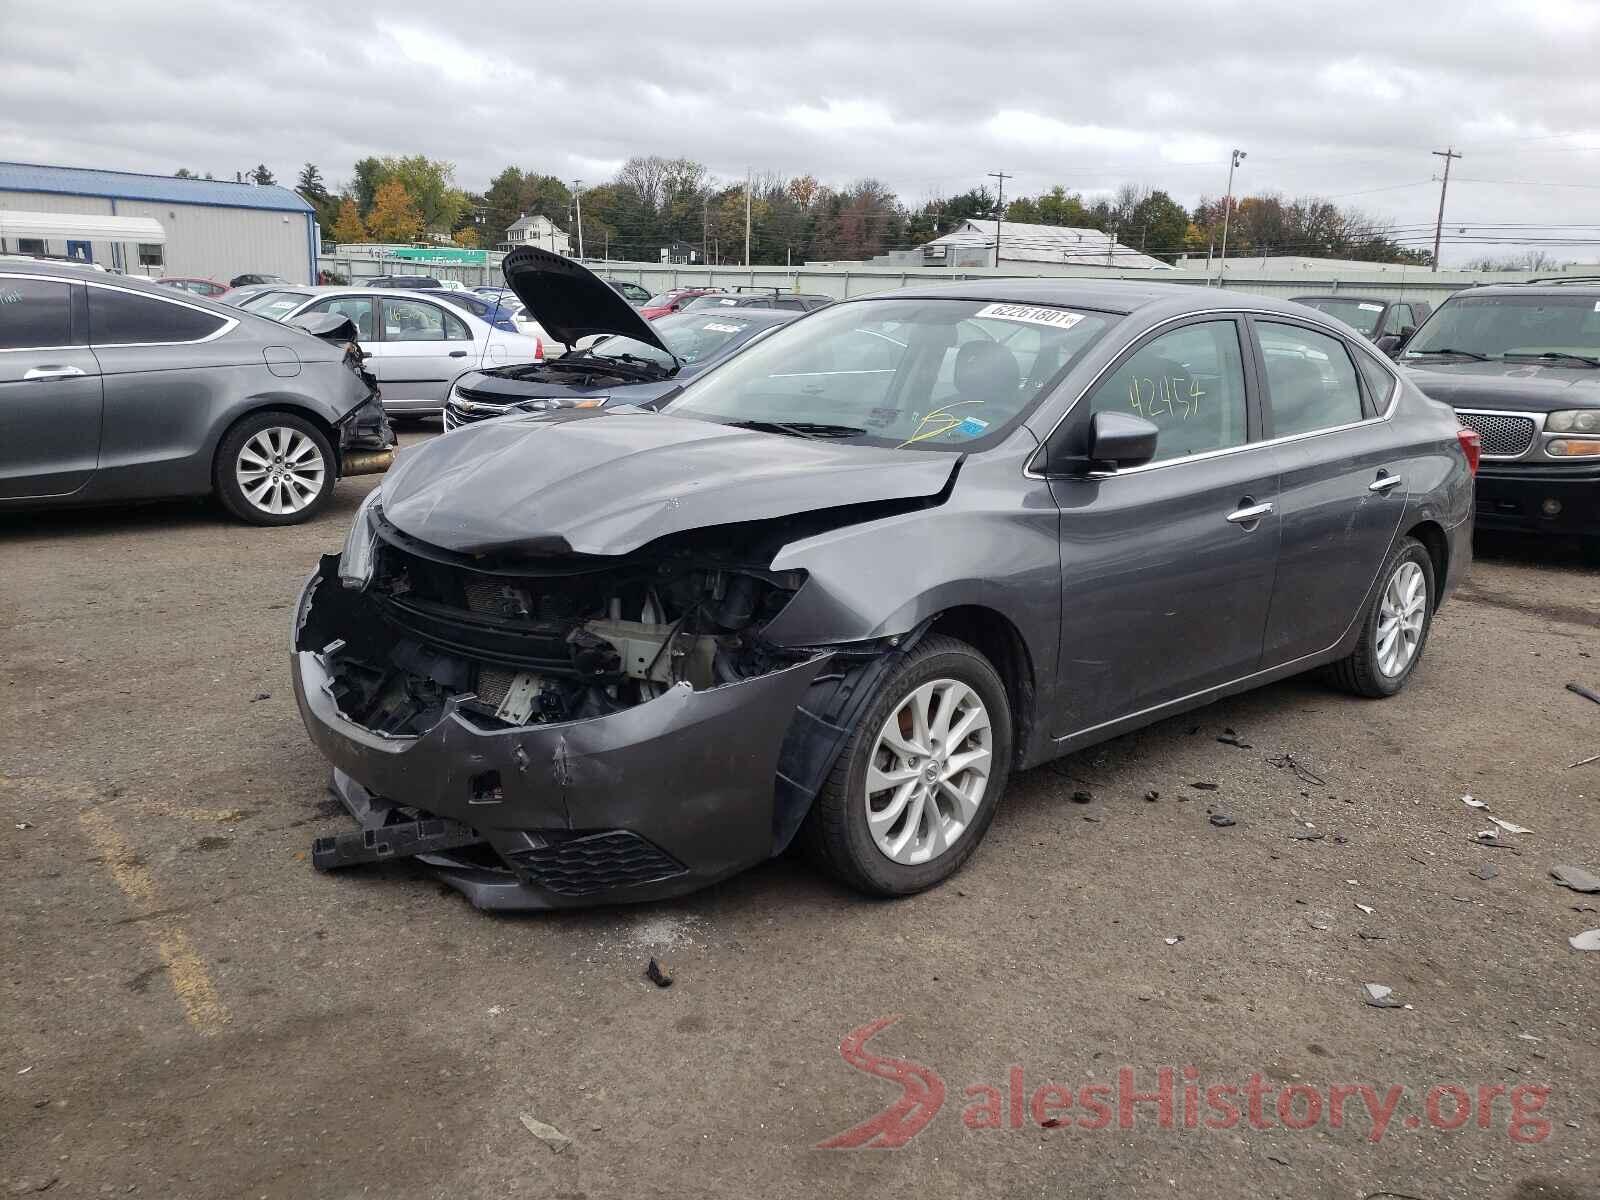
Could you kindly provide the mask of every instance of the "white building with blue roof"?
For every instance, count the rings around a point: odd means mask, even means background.
[[[110,270],[154,277],[203,277],[225,284],[235,276],[248,273],[274,274],[295,283],[313,283],[320,237],[313,206],[285,187],[0,161],[0,254],[30,254],[91,261]]]

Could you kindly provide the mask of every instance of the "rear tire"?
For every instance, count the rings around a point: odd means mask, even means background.
[[[247,523],[265,526],[287,526],[311,520],[327,505],[337,476],[337,461],[327,437],[307,419],[282,412],[255,413],[238,422],[224,437],[217,451],[214,467],[214,486],[219,497],[231,513]]]
[[[1342,688],[1362,697],[1381,698],[1399,693],[1420,660],[1431,625],[1436,587],[1432,559],[1419,541],[1404,536],[1391,551],[1379,575],[1379,585],[1367,608],[1358,644],[1348,657],[1332,665],[1332,678]]]
[[[901,896],[923,891],[955,873],[975,850],[1003,797],[1011,766],[1012,722],[1004,684],[989,662],[971,646],[944,635],[927,636],[885,680],[839,757],[808,814],[804,835],[808,850],[830,872],[852,887],[877,896]]]

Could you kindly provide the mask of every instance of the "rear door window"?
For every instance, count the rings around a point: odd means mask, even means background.
[[[1254,324],[1268,383],[1268,409],[1272,437],[1290,436],[1352,423],[1364,418],[1356,369],[1342,340],[1303,327],[1259,320]]]
[[[211,313],[137,293],[93,285],[87,287],[91,344],[99,346],[138,344],[166,344],[198,341],[217,333],[225,324],[224,318]]]
[[[71,333],[71,285],[63,282],[17,278],[0,278],[0,349],[55,348],[73,345]]]
[[[1248,436],[1245,378],[1237,324],[1232,320],[1215,320],[1181,327],[1145,343],[1096,388],[1090,399],[1090,412],[1111,411],[1128,413],[1151,421],[1160,430],[1153,462],[1169,460],[1246,444]]]

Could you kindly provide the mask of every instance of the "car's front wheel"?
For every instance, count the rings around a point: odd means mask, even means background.
[[[1432,559],[1420,542],[1406,536],[1392,549],[1379,577],[1381,583],[1364,616],[1361,635],[1353,653],[1333,666],[1334,678],[1343,688],[1363,697],[1378,698],[1395,695],[1404,685],[1420,659],[1429,632],[1434,605],[1435,585]]]
[[[1004,686],[989,662],[972,647],[948,636],[927,636],[883,684],[818,795],[808,818],[807,838],[812,851],[836,876],[866,892],[888,896],[912,894],[932,886],[955,872],[971,854],[991,822],[1007,783],[1012,751],[1011,715]]]
[[[216,491],[227,508],[237,517],[252,524],[274,526],[295,524],[311,519],[328,503],[336,478],[335,459],[331,445],[321,431],[305,419],[287,413],[269,412],[247,417],[227,433],[218,449],[215,470]]]

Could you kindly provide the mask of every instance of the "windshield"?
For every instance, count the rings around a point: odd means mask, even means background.
[[[1368,337],[1374,336],[1385,307],[1382,303],[1350,299],[1306,298],[1297,302],[1334,317]]]
[[[308,296],[304,293],[276,291],[269,291],[248,298],[239,304],[240,308],[277,321],[287,315],[300,305]]]
[[[1116,317],[1050,306],[939,299],[864,300],[829,307],[769,336],[696,382],[666,408],[672,413],[734,424],[750,422],[800,436],[840,437],[865,444],[965,451],[973,442],[1002,433],[1030,410],[1048,385],[1093,344]]]
[[[673,358],[685,366],[706,361],[754,331],[755,322],[740,318],[737,313],[706,314],[681,312],[663,317],[650,323],[652,329],[671,352],[670,357],[653,345],[620,335],[607,336],[590,347],[589,354],[596,357],[637,357],[667,367],[674,367]]]
[[[666,307],[672,304],[677,297],[677,293],[661,293],[651,296],[646,302],[645,307]]]
[[[1557,296],[1547,295],[1456,296],[1440,307],[1411,340],[1402,357],[1407,360],[1448,353],[1493,359],[1600,355],[1600,302],[1593,296]]]

